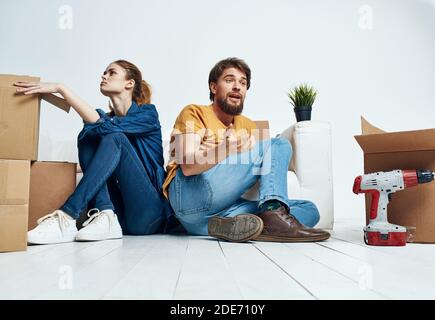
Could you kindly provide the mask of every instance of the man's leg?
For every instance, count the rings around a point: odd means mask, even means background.
[[[308,227],[312,228],[319,222],[320,218],[319,212],[316,206],[313,202],[305,200],[288,200],[289,208],[290,208],[290,212],[299,222]]]
[[[313,202],[306,200],[289,200],[287,201],[290,205],[290,210],[293,216],[303,224],[309,227],[313,227],[319,222],[320,216],[318,210],[316,206]],[[259,202],[247,200],[241,198],[231,206],[213,215],[214,216],[230,217],[234,217],[240,214],[245,213],[256,214],[256,215],[260,214],[259,207]]]
[[[259,201],[252,201],[241,198],[227,208],[216,213],[206,214],[193,223],[188,225],[189,233],[200,235],[208,235],[208,222],[210,218],[217,217],[234,217],[241,214],[253,214],[257,215],[261,213],[259,210]],[[307,227],[313,227],[318,223],[320,216],[317,207],[313,202],[305,200],[286,200],[290,205],[290,211],[295,218]]]
[[[184,176],[180,168],[177,171],[176,175],[171,183],[169,187],[169,197],[171,205],[174,210],[177,217],[186,228],[188,232],[196,228],[191,226],[200,223],[221,211],[228,208],[237,202],[246,190],[253,186],[259,178],[264,150],[267,143],[259,142],[251,151],[240,154],[235,154],[230,156],[212,168],[198,175],[192,176]]]
[[[288,167],[292,154],[292,149],[288,140],[280,138],[274,138],[265,142],[269,143],[265,147],[265,151],[262,158],[262,165],[259,178],[260,182],[259,193],[259,208],[266,202],[272,200],[277,201],[289,207],[288,199],[287,180]]]
[[[186,219],[182,217],[181,218],[182,223],[188,233],[195,235],[209,235],[208,223],[211,218],[215,217],[230,218],[235,217],[242,214],[258,214],[258,201],[253,201],[247,200],[240,198],[234,203],[228,207],[218,212],[207,212],[203,214],[191,216]]]
[[[279,138],[271,138],[273,139],[259,141],[253,149],[247,152],[232,155],[214,167],[200,175],[204,179],[209,183],[210,187],[213,191],[213,211],[220,211],[231,206],[234,203],[259,180],[260,181],[259,196],[259,207],[267,201],[274,200],[288,206],[287,177],[288,167],[292,152],[291,145],[287,140]]]
[[[225,218],[212,225],[211,230],[207,226],[208,220],[212,217],[225,216],[230,208],[238,205],[241,200],[240,197],[259,180],[262,170],[264,157],[271,144],[271,140],[259,141],[253,149],[247,152],[232,155],[204,173],[194,176],[185,177],[179,168],[177,174],[169,188],[170,201],[178,218],[189,233],[196,234],[207,234],[214,235],[221,234],[224,229],[233,234],[237,233],[233,240],[246,240],[262,230],[262,221],[258,217],[244,216],[237,217],[234,221]],[[258,211],[257,202],[251,202],[249,211]],[[241,239],[235,239],[240,235]]]
[[[275,139],[260,141],[251,151],[231,156],[206,172],[196,176],[184,177],[180,169],[170,187],[170,199],[177,216],[188,232],[195,234],[203,234],[207,229],[206,223],[212,219],[217,220],[232,233],[235,229],[227,228],[229,220],[223,220],[219,217],[229,216],[228,209],[238,205],[242,194],[248,190],[256,181],[260,179],[260,188],[259,201],[248,203],[251,213],[256,213],[262,218],[268,216],[267,222],[269,230],[277,230],[281,233],[295,227],[291,234],[291,240],[295,242],[300,236],[305,242],[313,233],[315,236],[310,239],[320,239],[318,230],[309,230],[297,221],[290,227],[289,218],[294,219],[294,216],[289,214],[289,209],[292,205],[297,213],[304,217],[307,210],[302,210],[297,202],[292,201],[287,198],[287,173],[292,151],[289,142],[283,139],[273,138]],[[252,219],[244,218],[241,222],[242,230],[246,230],[246,224],[253,224]],[[311,214],[315,216],[317,209],[311,204]],[[213,224],[213,233],[218,234],[214,227],[220,223]],[[229,222],[237,226],[238,220]],[[241,209],[248,209],[242,204]],[[256,204],[257,210],[252,209]],[[210,227],[207,232],[211,234]],[[272,202],[272,208],[268,205]],[[328,235],[321,233],[324,237]]]

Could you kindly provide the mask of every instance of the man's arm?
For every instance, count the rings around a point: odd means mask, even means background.
[[[175,136],[177,161],[184,175],[187,176],[197,175],[208,170],[227,157],[229,152],[229,143],[227,143],[227,139],[223,140],[221,144],[211,147],[201,145],[201,139],[200,135],[193,133],[189,133]]]
[[[200,143],[202,140],[200,135],[194,133],[180,134],[175,136],[175,148],[176,160],[185,176],[191,176],[200,174],[210,169],[230,155],[235,153],[249,151],[255,144],[255,140],[254,136],[245,137],[240,140],[234,139],[232,127],[230,127],[226,132],[223,141],[217,145],[209,146]]]

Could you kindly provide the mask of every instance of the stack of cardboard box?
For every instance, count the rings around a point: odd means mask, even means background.
[[[70,108],[66,101],[52,94],[36,95],[29,95],[17,94],[13,82],[20,81],[39,82],[39,78],[35,77],[10,75],[0,75],[0,252],[26,250],[27,246],[27,231],[35,227],[38,218],[60,207],[76,187],[76,163],[56,162],[37,162],[38,156],[40,97],[67,112]]]

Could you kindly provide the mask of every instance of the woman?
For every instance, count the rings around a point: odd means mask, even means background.
[[[165,177],[161,131],[157,110],[150,102],[151,94],[149,86],[142,78],[140,70],[133,64],[124,60],[119,60],[110,64],[103,73],[100,85],[100,92],[111,99],[111,113],[106,113],[100,109],[95,110],[68,89],[63,84],[16,82],[17,92],[27,94],[60,93],[84,120],[84,127],[78,137],[78,150],[79,162],[84,174],[74,192],[60,208],[38,220],[38,227],[28,232],[28,243],[43,244],[69,242],[76,240],[89,241],[121,238],[123,234],[145,235],[163,231],[167,219],[173,212],[160,191]],[[91,208],[81,230],[77,230],[76,220],[85,208]]]

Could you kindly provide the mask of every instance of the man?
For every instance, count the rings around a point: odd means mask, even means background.
[[[325,231],[311,228],[320,220],[318,210],[312,202],[299,200],[290,200],[287,196],[287,172],[292,150],[288,141],[278,138],[263,140],[256,139],[256,124],[242,114],[245,96],[250,86],[251,71],[243,60],[236,58],[228,58],[217,63],[209,74],[210,106],[192,105],[186,106],[177,117],[171,137],[171,159],[167,167],[168,174],[163,186],[163,193],[168,197],[177,217],[188,233],[199,235],[208,235],[229,241],[242,242],[250,240],[287,242],[320,241],[328,239],[330,235]],[[259,201],[246,200],[240,197],[255,184],[259,180]]]

